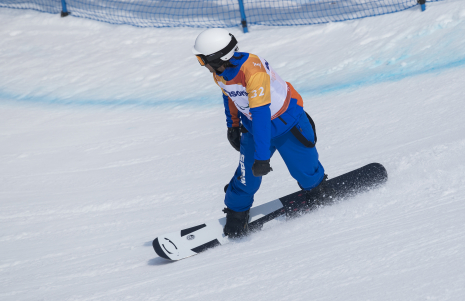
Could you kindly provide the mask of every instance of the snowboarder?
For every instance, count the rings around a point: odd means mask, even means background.
[[[313,120],[303,111],[303,100],[290,83],[286,82],[277,74],[266,60],[254,54],[239,51],[237,39],[225,29],[216,28],[203,31],[196,39],[193,51],[201,65],[206,67],[213,75],[213,79],[222,90],[227,124],[227,137],[233,148],[240,152],[239,165],[232,179],[225,188],[226,222],[223,233],[231,238],[244,236],[248,230],[249,211],[254,201],[254,194],[258,191],[262,177],[272,171],[270,159],[276,150],[280,153],[291,175],[306,192],[313,193],[321,188],[325,178],[324,168],[319,161],[315,144],[317,140]]]

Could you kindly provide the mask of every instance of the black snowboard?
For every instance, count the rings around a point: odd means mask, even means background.
[[[318,194],[312,193],[307,193],[302,190],[270,202],[251,208],[250,212],[249,229],[252,231],[260,230],[265,223],[283,215],[292,218],[315,209],[375,188],[381,185],[387,181],[388,177],[386,169],[380,163],[373,163],[326,181],[321,190]],[[232,240],[224,235],[222,230],[225,224],[225,217],[199,225],[157,237],[153,242],[153,246],[156,253],[161,257],[171,260],[178,260],[192,256],[216,246],[228,243]]]

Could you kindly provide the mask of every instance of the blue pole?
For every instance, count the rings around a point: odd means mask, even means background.
[[[248,32],[247,23],[245,12],[243,1],[244,0],[238,0],[240,9],[241,17],[241,23],[243,28],[243,32],[246,33]]]
[[[69,11],[68,13],[67,8],[65,0],[61,0],[62,6],[62,8],[61,17],[65,17],[69,15]]]
[[[426,9],[426,0],[418,0],[418,5],[419,3],[421,7],[421,11],[425,11]]]

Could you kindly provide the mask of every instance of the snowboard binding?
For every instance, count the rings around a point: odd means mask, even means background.
[[[231,238],[240,238],[247,235],[249,231],[248,223],[249,221],[249,210],[242,212],[237,212],[232,210],[228,208],[224,208],[223,211],[226,215],[226,224],[223,230],[224,234]]]

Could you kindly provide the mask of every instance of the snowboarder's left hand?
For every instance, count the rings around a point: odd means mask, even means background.
[[[269,159],[267,160],[255,160],[253,165],[252,168],[252,172],[255,177],[258,177],[263,176],[269,173],[272,169],[270,165],[270,161]]]

